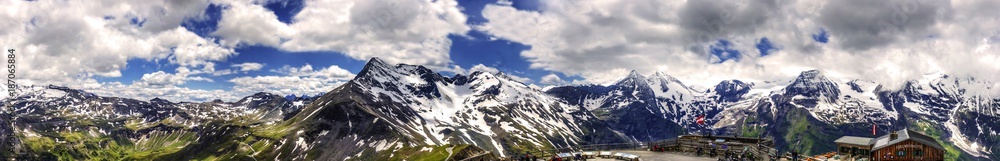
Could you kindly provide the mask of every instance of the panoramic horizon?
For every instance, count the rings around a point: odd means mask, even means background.
[[[492,68],[480,66],[460,73],[433,71],[443,77],[452,78],[455,76],[463,76],[471,74],[474,72],[486,72],[498,75],[504,75],[509,77],[513,81],[524,84],[533,89],[544,91],[548,89],[565,86],[611,86],[627,79],[634,73],[642,77],[663,77],[667,79],[677,79],[677,78],[662,71],[646,74],[633,70],[629,70],[630,72],[616,78],[619,79],[601,83],[588,83],[579,82],[569,83],[565,82],[555,85],[539,86],[526,79]],[[220,98],[205,100],[172,100],[155,96],[151,98],[140,97],[126,97],[113,94],[97,95],[107,97],[118,97],[136,99],[143,101],[148,101],[152,99],[160,99],[175,102],[208,102],[218,100],[229,102],[234,102],[247,97],[260,93],[264,93],[277,94],[288,98],[301,97],[319,97],[330,91],[328,91],[311,94],[298,94],[292,93],[283,95],[279,92],[264,90],[233,98],[229,98],[234,100],[223,100]],[[758,82],[745,82],[749,86],[755,89],[755,93],[768,92],[773,92],[777,89],[786,87],[787,85],[791,84],[805,73],[814,71],[829,78],[829,74],[820,70],[812,70],[805,70],[786,80],[774,80]],[[714,87],[725,85],[730,81],[744,81],[737,79],[724,79],[711,86],[688,85],[683,87],[692,89],[693,92],[708,93]],[[72,86],[68,86],[49,84],[47,85],[33,85],[19,86],[18,92],[28,92],[53,86],[57,88],[69,88],[73,89]],[[834,78],[834,81],[841,82],[864,81],[875,84],[882,91],[897,91],[906,89],[894,89],[899,87],[895,87],[885,88],[877,82],[872,82],[869,80],[846,78]],[[950,77],[944,73],[935,73],[926,75],[920,79],[908,80],[905,82],[910,82],[927,81],[942,78]],[[982,95],[988,98],[1000,98],[991,94],[988,90],[972,91],[972,93]],[[350,77],[341,82],[334,85],[330,88],[337,88],[355,77]],[[386,61],[376,57],[372,57],[365,65],[376,59],[382,61]],[[977,82],[984,85],[989,82]],[[399,65],[410,65],[401,62]],[[96,93],[91,91],[83,90],[85,92]],[[969,81],[975,81],[973,76]],[[684,81],[678,80],[682,85]],[[988,86],[981,86],[988,88]]]
[[[141,1],[3,0],[0,4],[0,44],[6,57],[7,82],[0,97],[0,158],[7,160],[571,160],[922,160],[1000,160],[1000,32],[1000,1],[992,0],[514,0],[156,0]]]

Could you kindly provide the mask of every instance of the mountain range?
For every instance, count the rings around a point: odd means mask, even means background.
[[[988,96],[989,82],[940,74],[928,75],[922,79],[909,81],[900,89],[890,90],[873,81],[829,77],[817,70],[803,71],[794,80],[773,82],[723,81],[705,90],[698,90],[663,72],[646,75],[633,71],[613,84],[560,86],[542,89],[519,82],[504,73],[476,71],[464,75],[444,76],[423,66],[388,63],[373,57],[352,80],[316,97],[300,97],[258,93],[234,102],[177,102],[156,98],[146,101],[127,98],[99,96],[84,91],[58,86],[25,86],[16,88],[18,96],[4,100],[4,110],[0,114],[1,156],[21,160],[89,159],[136,160],[439,160],[460,159],[483,154],[495,157],[508,156],[529,150],[561,148],[592,144],[644,142],[673,138],[687,134],[733,135],[773,139],[779,150],[817,154],[836,150],[832,141],[842,136],[871,136],[873,125],[878,135],[905,128],[930,135],[947,148],[946,157],[954,159],[994,159],[1000,157],[1000,138],[996,131],[1000,124],[1000,98]],[[700,116],[707,117],[705,125],[698,124],[694,119]]]

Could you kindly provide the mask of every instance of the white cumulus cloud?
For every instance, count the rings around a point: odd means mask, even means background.
[[[240,68],[239,69],[239,70],[244,72],[251,71],[255,71],[259,70],[263,68],[264,64],[251,62],[247,62],[249,63],[233,64],[232,67]]]
[[[1000,2],[963,0],[953,1],[912,1],[900,0],[878,1],[847,1],[717,0],[694,1],[618,0],[553,0],[540,2],[540,11],[518,10],[509,5],[495,4],[486,6],[482,14],[490,22],[474,25],[474,29],[486,32],[495,37],[531,45],[531,49],[520,54],[530,62],[530,68],[561,72],[569,76],[582,76],[585,82],[600,84],[615,80],[632,69],[645,73],[664,71],[693,86],[712,86],[725,79],[742,79],[750,81],[790,80],[804,70],[817,69],[838,77],[868,79],[896,88],[908,80],[918,79],[927,74],[940,73],[996,82],[1000,79],[1000,53],[995,44],[1000,41],[1000,15],[992,13],[989,8],[1000,7]],[[740,51],[739,60],[718,61],[719,57],[711,54],[709,47],[722,39],[733,43],[730,48]],[[779,49],[762,57],[755,45],[766,37]],[[823,29],[829,33],[829,43],[816,42],[812,37]]]
[[[239,77],[228,80],[236,85],[233,87],[234,93],[251,94],[258,92],[267,92],[282,95],[288,95],[292,94],[299,95],[314,95],[331,91],[334,88],[354,78],[355,74],[350,72],[335,65],[317,70],[315,70],[311,65],[307,64],[301,67],[291,67],[287,65],[271,71],[281,75],[255,76]]]
[[[204,1],[123,1],[111,3],[94,3],[90,1],[69,0],[71,1],[1,1],[0,5],[6,8],[0,15],[0,29],[0,43],[6,48],[16,49],[18,73],[18,77],[23,83],[54,84],[63,84],[74,83],[77,78],[89,78],[95,76],[120,77],[129,59],[142,59],[152,61],[164,60],[178,65],[192,67],[215,61],[223,60],[236,54],[233,50],[216,44],[212,38],[202,38],[179,25],[184,19],[199,19],[210,2]]]
[[[455,0],[435,0],[380,1],[358,0],[318,0],[316,1],[306,1],[302,10],[293,17],[292,23],[286,24],[278,21],[274,13],[263,8],[260,4],[242,1],[220,2],[232,6],[225,10],[218,30],[213,34],[221,37],[223,42],[228,46],[240,44],[259,44],[271,46],[288,51],[337,51],[357,60],[366,60],[372,57],[378,57],[393,63],[403,63],[428,66],[435,69],[452,69],[447,67],[451,61],[449,55],[451,43],[447,36],[452,34],[463,35],[471,28],[465,24],[467,18],[460,10]]]
[[[260,92],[266,92],[281,95],[289,95],[293,94],[301,96],[305,95],[312,96],[330,91],[353,78],[356,75],[335,65],[315,70],[311,65],[307,64],[301,67],[294,67],[286,66],[272,71],[278,75],[245,76],[233,78],[227,81],[236,84],[229,89],[197,89],[180,86],[190,81],[205,81],[210,82],[214,80],[200,76],[211,73],[201,70],[193,71],[185,67],[178,67],[174,73],[159,71],[144,74],[142,78],[130,84],[126,84],[119,82],[98,82],[91,78],[83,78],[73,79],[76,83],[67,85],[71,88],[83,90],[102,96],[108,96],[148,100],[154,98],[161,98],[176,102],[184,101],[191,102],[201,102],[219,99],[225,101],[236,101],[242,98]]]
[[[542,77],[540,83],[550,85],[563,85],[567,83],[568,82],[564,80],[557,75],[555,74],[549,74]]]

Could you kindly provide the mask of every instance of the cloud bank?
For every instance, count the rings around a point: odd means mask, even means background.
[[[567,75],[584,77],[584,82],[601,84],[623,77],[631,68],[647,74],[661,71],[673,75],[686,83],[698,86],[712,86],[724,79],[744,79],[752,81],[789,80],[804,70],[817,69],[841,78],[858,78],[876,81],[895,89],[906,81],[918,79],[927,74],[941,73],[996,82],[1000,79],[1000,49],[993,47],[1000,39],[1000,16],[987,9],[1000,7],[998,2],[956,0],[957,1],[909,0],[871,1],[857,0],[835,1],[749,0],[730,1],[716,0],[698,1],[551,0],[541,2],[540,11],[519,10],[504,4],[488,5],[482,13],[490,22],[473,27],[497,37],[530,45],[532,49],[522,52],[533,68],[561,72]],[[713,48],[725,40],[728,49],[739,53],[714,53]],[[770,48],[758,48],[765,38]]]
[[[726,79],[753,81],[790,80],[803,70],[818,69],[833,77],[868,79],[896,89],[906,81],[937,73],[992,82],[1000,82],[1000,50],[1000,15],[994,13],[1000,2],[968,0],[893,0],[877,1],[855,0],[831,1],[803,0],[711,0],[689,1],[623,0],[539,0],[538,11],[518,10],[508,1],[488,5],[481,11],[486,23],[466,24],[467,17],[455,0],[364,1],[360,0],[307,0],[287,21],[263,6],[276,1],[259,0],[121,1],[96,3],[70,0],[66,1],[1,1],[0,6],[8,6],[0,15],[0,44],[18,50],[18,71],[18,80],[23,84],[59,84],[117,96],[146,98],[161,95],[182,100],[204,100],[221,91],[186,88],[192,83],[213,82],[233,83],[233,88],[247,88],[221,98],[231,99],[254,90],[292,94],[291,90],[317,92],[346,81],[353,74],[335,66],[313,70],[312,66],[286,67],[264,73],[265,64],[252,62],[221,66],[216,71],[216,64],[239,55],[234,49],[246,46],[264,46],[292,52],[320,51],[338,53],[357,60],[379,57],[390,62],[425,65],[435,70],[466,73],[450,59],[451,35],[463,35],[472,30],[482,31],[494,38],[504,39],[532,46],[520,54],[533,68],[550,74],[536,78],[543,85],[594,83],[601,84],[615,81],[634,69],[647,75],[659,70],[672,75],[691,85],[707,87]],[[120,78],[132,59],[177,66],[172,70],[158,70],[146,73],[133,82],[99,82],[94,78]],[[204,33],[183,27],[181,23],[218,18],[217,29]],[[209,6],[222,6],[219,17],[207,16]],[[499,70],[479,64],[468,69],[494,72]],[[219,77],[248,72],[260,72],[266,75]],[[1000,97],[1000,83],[993,83],[993,94]],[[508,75],[531,84],[531,78]],[[272,88],[244,82],[276,85]]]

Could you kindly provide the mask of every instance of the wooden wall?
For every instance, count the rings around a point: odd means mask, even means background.
[[[874,151],[871,160],[876,161],[892,161],[913,160],[917,160],[936,161],[943,160],[944,152],[945,151],[936,149],[930,146],[919,143],[912,140],[908,140]],[[902,150],[906,152],[906,156],[897,156],[897,150]],[[923,155],[919,156],[913,156],[915,150],[922,150]],[[888,157],[885,155],[890,155]]]

